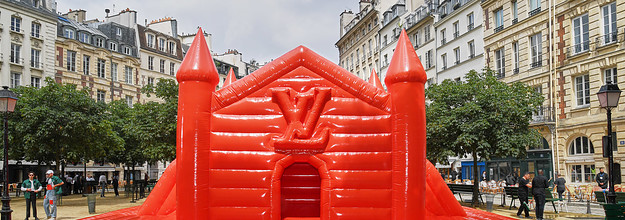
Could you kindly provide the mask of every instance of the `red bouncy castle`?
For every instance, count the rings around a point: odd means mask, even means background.
[[[260,220],[398,220],[435,219],[508,219],[501,216],[460,206],[433,165],[426,158],[426,134],[424,85],[426,74],[405,32],[401,34],[385,80],[388,92],[384,90],[377,76],[373,73],[369,83],[302,46],[296,48],[239,81],[232,79],[219,91],[215,91],[219,77],[200,29],[178,72],[179,92],[177,158],[167,169],[143,205],[87,218],[91,220],[101,219]]]

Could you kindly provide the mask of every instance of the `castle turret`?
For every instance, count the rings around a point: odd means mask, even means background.
[[[211,99],[219,80],[219,76],[208,47],[201,28],[200,27],[177,73],[177,79],[179,83],[179,99],[177,133],[177,166],[176,175],[177,219],[188,219],[192,220],[205,219],[208,213],[209,188],[208,183],[210,139]]]
[[[426,155],[426,122],[424,85],[427,79],[425,71],[405,31],[402,29],[395,51],[388,68],[385,80],[388,90],[391,95],[393,124],[392,143],[393,151],[399,155],[393,155],[393,180],[394,202],[392,206],[395,211],[393,219],[398,220],[418,219],[426,216],[425,207],[426,177],[425,173]]]

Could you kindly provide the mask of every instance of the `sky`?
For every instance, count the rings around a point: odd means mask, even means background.
[[[178,21],[178,33],[196,33],[198,26],[212,35],[212,51],[221,55],[229,49],[235,49],[242,53],[244,61],[255,60],[261,63],[268,62],[278,57],[300,45],[306,46],[322,56],[334,62],[338,61],[338,50],[334,45],[339,39],[339,23],[340,13],[346,10],[358,11],[358,0],[100,0],[96,1],[74,0],[57,0],[57,12],[66,13],[70,10],[82,9],[87,11],[87,20],[96,18],[102,20],[107,14],[103,11],[107,8],[111,10],[111,15],[127,8],[137,11],[137,22],[143,26],[146,18],[148,22],[166,17],[172,17]]]

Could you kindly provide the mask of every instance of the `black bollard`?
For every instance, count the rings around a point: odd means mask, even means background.
[[[587,202],[587,209],[586,214],[591,214],[590,199],[588,199]]]

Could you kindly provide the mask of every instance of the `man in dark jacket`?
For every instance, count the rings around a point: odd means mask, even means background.
[[[596,181],[598,184],[602,189],[607,189],[608,185],[609,175],[604,172],[604,168],[600,168],[600,170],[599,174],[596,175]]]
[[[556,176],[558,177],[554,182],[554,184],[556,187],[559,198],[559,199],[563,199],[563,193],[565,192],[566,188],[565,183],[566,185],[566,181],[561,175]]]
[[[547,178],[543,175],[543,170],[539,170],[537,177],[536,175],[532,181],[533,194],[536,205],[536,219],[538,220],[542,220],[543,218],[544,208],[546,200],[546,194],[545,189],[549,186]]]
[[[23,191],[26,199],[26,219],[29,219],[30,215],[30,207],[32,207],[33,215],[33,217],[37,220],[38,220],[37,216],[36,203],[37,193],[42,190],[42,186],[40,182],[36,179],[34,179],[34,172],[29,172],[28,177],[30,178],[26,180],[25,179],[21,186],[21,191]]]
[[[530,176],[528,172],[526,172],[518,181],[519,186],[518,189],[518,193],[520,204],[517,214],[517,217],[521,218],[522,216],[521,217],[522,212],[525,212],[525,217],[529,219],[529,213],[528,200],[529,190],[532,186],[529,180]]]

